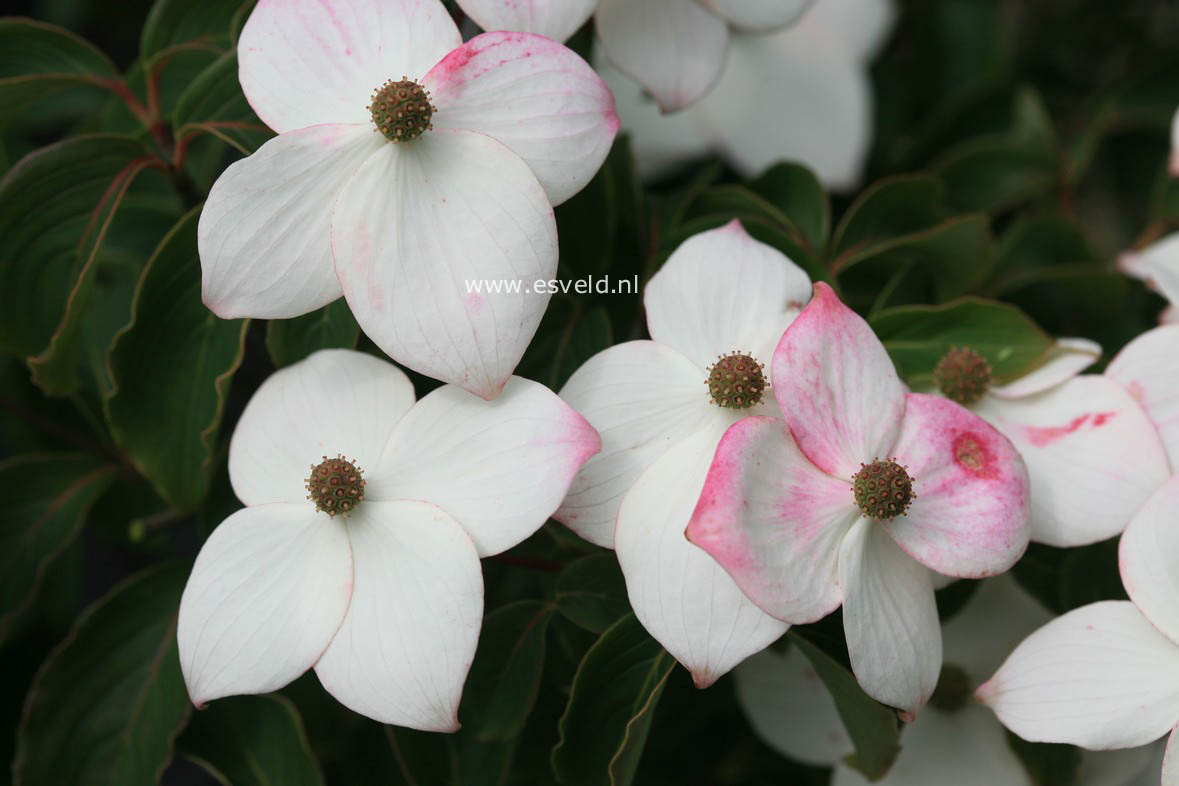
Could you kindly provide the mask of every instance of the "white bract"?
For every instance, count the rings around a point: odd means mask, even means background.
[[[1125,346],[1110,363],[1105,372],[1105,376],[1121,384],[1134,399],[1143,407],[1159,433],[1169,458],[1172,471],[1179,472],[1179,325],[1164,325],[1141,334]]]
[[[1118,266],[1127,275],[1144,280],[1154,287],[1171,304],[1161,315],[1161,321],[1165,323],[1179,322],[1179,231],[1168,235],[1148,246],[1136,251],[1126,251],[1119,257]]]
[[[848,190],[858,182],[872,137],[872,93],[868,70],[870,60],[892,26],[894,8],[889,0],[817,0],[804,9],[798,20],[778,32],[757,34],[731,29],[691,0],[611,1],[602,3],[596,18],[605,56],[598,68],[615,94],[623,127],[631,133],[636,156],[645,174],[654,176],[676,164],[713,151],[750,178],[782,159],[798,160],[813,169],[825,186]],[[802,8],[802,3],[749,2],[749,9],[769,6]],[[745,0],[710,3],[730,9],[745,8]],[[659,35],[642,33],[652,23],[660,26]],[[673,24],[665,15],[686,6]],[[698,28],[689,20],[698,18],[709,24]],[[626,44],[611,45],[612,35]]]
[[[1063,742],[1100,750],[1138,746],[1160,738],[1179,723],[1179,515],[1179,474],[1153,495],[1123,533],[1119,552],[1121,577],[1131,601],[1104,601],[1080,607],[1048,623],[1023,641],[977,694],[1010,730],[1030,741]],[[1171,734],[1162,771],[1163,786],[1179,785],[1179,735]]]
[[[874,783],[884,786],[1033,786],[1033,781],[1010,746],[1001,726],[988,711],[971,700],[969,691],[991,673],[1021,638],[1050,619],[1050,615],[1006,576],[985,580],[965,606],[943,626],[945,657],[944,677],[928,708],[902,732],[900,754],[886,776]],[[751,657],[735,669],[739,701],[757,734],[773,749],[791,758],[815,766],[834,766],[832,786],[866,786],[870,782],[844,761],[855,750],[822,679],[796,646],[780,654],[768,650]],[[1084,753],[1075,786],[1150,786],[1153,748],[1135,748],[1116,752]]]
[[[1141,405],[1122,385],[1102,375],[1078,375],[1101,356],[1101,347],[1089,340],[1072,338],[1059,340],[1043,364],[1028,374],[1000,386],[988,386],[978,401],[960,401],[1003,433],[1016,446],[1027,465],[1031,487],[1032,540],[1061,548],[1090,544],[1119,534],[1144,502],[1170,475],[1168,460],[1157,431]],[[957,352],[982,358],[970,350],[956,349],[949,352],[939,369]]]
[[[557,237],[552,207],[581,190],[605,159],[618,125],[611,94],[599,77],[573,52],[547,38],[523,33],[488,33],[463,44],[454,22],[437,0],[260,0],[245,26],[237,46],[242,90],[261,119],[279,134],[249,157],[230,166],[215,183],[201,216],[198,235],[204,302],[221,317],[287,318],[304,314],[344,296],[364,331],[383,351],[410,368],[492,399],[500,392],[534,334],[549,297],[500,285],[553,278],[557,266]],[[470,289],[483,281],[500,291]]]
[[[590,18],[599,0],[457,0],[459,7],[484,30],[491,31],[507,30],[539,34],[560,41],[565,41]]]
[[[709,380],[722,355],[741,352],[760,375],[784,329],[811,295],[809,277],[780,252],[751,238],[737,220],[684,241],[648,283],[644,298],[651,341],[629,341],[598,353],[577,370],[559,393],[602,434],[603,449],[578,475],[555,517],[592,543],[615,548],[626,579],[629,598],[639,620],[665,648],[691,671],[698,686],[707,686],[741,660],[779,637],[788,627],[759,610],[708,555],[684,539],[684,529],[697,502],[718,441],[730,424],[750,413],[772,411],[772,393],[763,391],[764,405],[722,406],[716,402]],[[730,355],[723,363],[738,362]]]
[[[538,529],[559,503],[577,470],[601,445],[594,430],[552,392],[536,383],[513,376],[498,399],[488,402],[454,386],[443,386],[415,403],[413,388],[405,374],[388,362],[351,350],[324,350],[269,377],[250,401],[232,437],[228,472],[236,495],[246,506],[220,524],[200,551],[182,598],[177,633],[182,671],[191,699],[198,707],[218,697],[276,691],[312,667],[325,688],[344,705],[378,721],[428,730],[454,731],[462,685],[474,654],[482,619],[483,584],[479,558],[508,549]]]

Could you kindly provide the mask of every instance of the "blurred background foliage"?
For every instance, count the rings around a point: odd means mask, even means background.
[[[249,11],[239,0],[17,0],[4,10],[74,31],[111,59],[107,65],[85,48],[70,61],[127,87],[129,103],[94,83],[23,90],[12,81],[43,62],[29,27],[5,28],[0,42],[0,451],[0,484],[9,498],[0,540],[0,751],[18,784],[140,784],[280,783],[385,784],[823,784],[829,773],[784,760],[755,738],[736,703],[731,677],[701,692],[632,619],[616,562],[552,522],[523,545],[485,564],[488,616],[454,737],[382,727],[341,708],[307,675],[276,696],[232,698],[194,715],[179,680],[173,631],[177,595],[201,541],[237,505],[225,474],[226,441],[245,402],[269,372],[326,345],[372,350],[342,302],[287,322],[219,321],[201,307],[194,237],[197,208],[219,171],[268,137],[238,91],[232,37]],[[990,358],[1013,374],[1039,357],[1050,335],[1082,335],[1103,342],[1106,361],[1123,343],[1156,323],[1163,299],[1114,271],[1117,254],[1179,226],[1179,188],[1167,175],[1170,121],[1179,99],[1179,4],[1170,0],[903,0],[892,37],[875,64],[876,138],[861,192],[827,196],[804,167],[784,163],[746,184],[715,160],[700,160],[653,184],[640,184],[623,138],[589,188],[558,210],[562,276],[648,277],[686,237],[736,217],[819,279],[833,280],[885,338],[931,313],[915,306],[980,296],[988,301],[935,310],[926,351],[894,356],[909,381],[919,380],[949,344],[1007,336],[1017,355]],[[589,355],[644,331],[639,297],[556,296],[519,372],[557,388]],[[1121,594],[1113,542],[1067,551],[1034,545],[1015,571],[1021,583],[1057,612]],[[870,719],[881,709],[850,684],[838,615],[791,633],[825,666],[832,692]],[[1067,784],[1077,768],[1074,748],[1021,745],[1018,750],[1044,783]],[[895,719],[887,712],[856,744],[862,767],[886,767],[896,747]],[[938,594],[942,615],[953,614],[973,588],[963,581]],[[572,43],[584,53],[593,40],[584,30]],[[46,32],[49,49],[74,45]],[[415,376],[419,396],[437,383]]]

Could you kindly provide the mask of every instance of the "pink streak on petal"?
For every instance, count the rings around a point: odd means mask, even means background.
[[[1045,447],[1060,439],[1076,432],[1088,423],[1093,428],[1100,428],[1117,416],[1115,412],[1101,412],[1099,413],[1088,413],[1078,416],[1064,426],[1032,427],[1025,427],[1026,435],[1029,441],[1036,447]]]

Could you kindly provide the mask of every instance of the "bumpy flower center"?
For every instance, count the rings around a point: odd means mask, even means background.
[[[375,90],[369,107],[374,123],[384,136],[395,143],[414,140],[432,127],[431,120],[435,109],[431,103],[429,94],[421,85],[404,77],[399,81],[390,80]]]
[[[937,685],[929,701],[930,705],[942,711],[951,712],[958,710],[965,706],[971,695],[972,689],[970,678],[962,668],[952,664],[945,664],[942,668]]]
[[[707,380],[711,402],[725,408],[738,409],[746,409],[761,403],[766,384],[763,368],[750,354],[735,351],[718,357],[717,361],[709,369],[709,376]]]
[[[992,369],[987,360],[979,353],[968,347],[952,347],[939,361],[934,370],[934,377],[940,389],[945,396],[960,404],[968,406],[980,400],[990,387],[992,380]]]
[[[878,520],[890,520],[907,513],[908,508],[916,495],[912,489],[913,480],[902,466],[893,459],[876,459],[870,464],[861,464],[861,468],[853,478],[853,489],[856,505],[866,517]]]
[[[351,513],[364,499],[364,489],[366,484],[361,469],[341,454],[334,458],[323,457],[323,461],[317,465],[312,465],[310,475],[306,480],[308,499],[314,501],[318,511],[327,513],[329,517]]]

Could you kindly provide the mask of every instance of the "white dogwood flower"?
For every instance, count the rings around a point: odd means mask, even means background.
[[[555,517],[590,542],[616,550],[636,616],[655,638],[692,673],[697,685],[704,688],[747,656],[778,638],[787,626],[765,614],[746,598],[720,566],[683,536],[719,439],[731,423],[752,412],[763,412],[771,399],[763,366],[784,330],[811,294],[810,278],[780,252],[751,238],[738,221],[685,240],[651,279],[643,295],[651,341],[627,341],[596,354],[575,372],[559,393],[602,434],[603,450],[580,471]]]
[[[260,118],[279,134],[250,156],[230,166],[215,183],[200,218],[198,235],[204,302],[221,317],[287,318],[304,314],[344,296],[362,329],[383,351],[410,368],[490,398],[499,393],[531,340],[549,297],[513,286],[555,276],[558,249],[553,208],[588,183],[609,151],[618,123],[610,90],[579,56],[548,38],[522,33],[488,33],[463,44],[457,28],[439,0],[260,0],[237,43],[241,89]],[[471,283],[490,282],[498,289],[472,290]]]
[[[326,690],[351,709],[382,722],[435,731],[455,731],[462,687],[475,650],[482,619],[483,589],[480,558],[508,549],[538,529],[558,505],[575,473],[601,445],[593,429],[553,393],[537,383],[513,376],[498,399],[488,402],[454,386],[443,386],[416,402],[409,378],[392,364],[359,352],[326,349],[267,378],[246,407],[229,446],[229,476],[236,495],[247,506],[218,525],[200,551],[182,598],[177,633],[182,671],[190,697],[198,707],[218,697],[276,691],[312,667]]]

